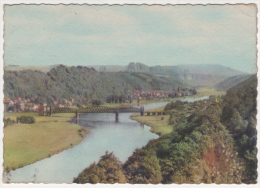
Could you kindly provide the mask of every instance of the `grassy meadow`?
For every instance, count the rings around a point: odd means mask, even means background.
[[[170,115],[158,116],[146,116],[134,115],[130,117],[132,118],[131,119],[135,120],[146,125],[151,127],[151,132],[155,133],[159,135],[163,135],[172,132],[173,128],[172,126],[168,125]]]
[[[9,118],[15,121],[17,116],[34,116],[36,121],[34,124],[16,124],[10,125],[4,128],[4,170],[7,171],[13,170],[30,164],[40,160],[58,153],[69,148],[73,147],[81,142],[88,132],[88,130],[83,128],[78,125],[67,122],[69,118],[57,117],[50,117],[40,116],[36,113],[6,113],[4,118]],[[73,114],[68,114],[67,113],[68,117],[73,116]]]

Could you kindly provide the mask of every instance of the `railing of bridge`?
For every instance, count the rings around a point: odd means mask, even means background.
[[[141,109],[140,108],[130,107],[121,107],[113,108],[101,106],[96,106],[98,107],[91,107],[77,108],[79,109],[67,107],[59,108],[54,108],[52,111],[52,113],[117,113],[115,112],[124,113],[131,113],[140,112]]]

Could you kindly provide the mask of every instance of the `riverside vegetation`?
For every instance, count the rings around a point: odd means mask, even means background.
[[[169,111],[169,119],[168,126],[172,126],[172,132],[163,134],[159,139],[150,141],[147,145],[139,149],[136,149],[132,156],[122,165],[113,153],[107,153],[102,157],[98,163],[94,163],[83,171],[78,177],[74,179],[74,183],[133,183],[150,183],[155,184],[162,183],[166,184],[171,183],[248,183],[246,184],[256,183],[257,174],[256,143],[256,102],[257,90],[256,92],[257,81],[256,76],[252,76],[251,78],[228,90],[226,95],[222,97],[211,97],[207,100],[193,103],[188,103],[178,102],[169,104],[164,108]]]

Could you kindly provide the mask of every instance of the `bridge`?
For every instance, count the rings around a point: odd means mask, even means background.
[[[115,112],[124,113],[137,113],[142,111],[142,106],[141,108],[129,107],[119,107],[113,108],[102,106],[92,106],[94,107],[90,107],[76,108],[65,107],[59,108],[55,108],[52,110],[50,110],[52,114],[53,113],[117,113]]]
[[[52,109],[52,107],[50,107],[49,115],[51,116],[52,114],[57,113],[75,113],[76,118],[79,119],[79,114],[86,113],[115,113],[116,117],[116,121],[118,121],[119,112],[120,113],[140,113],[141,116],[143,116],[144,112],[144,107],[137,108],[135,107],[117,107],[113,108],[102,106],[94,106],[90,107],[74,108],[67,107],[57,108]]]
[[[149,111],[145,112],[144,109],[143,105],[139,108],[133,107],[117,107],[113,108],[102,106],[90,106],[92,107],[73,108],[68,107],[56,108],[49,107],[50,111],[49,110],[49,115],[52,116],[52,114],[59,113],[75,113],[75,117],[77,120],[77,122],[79,118],[79,114],[86,113],[115,113],[115,120],[118,121],[119,113],[140,113],[140,116],[145,116],[143,115],[150,116],[154,116],[165,115],[168,113],[165,111]]]

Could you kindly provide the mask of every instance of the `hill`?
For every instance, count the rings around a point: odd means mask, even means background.
[[[99,72],[119,72],[126,71],[127,67],[128,66],[114,65],[91,65],[88,67],[92,67],[94,68]]]
[[[93,68],[81,66],[74,67],[69,67],[62,65],[53,68],[46,74],[40,71],[25,70],[21,71],[5,71],[4,76],[5,83],[4,84],[4,90],[5,96],[13,98],[21,97],[24,98],[37,98],[40,100],[46,100],[47,97],[56,100],[63,98],[69,99],[70,98],[99,98],[104,100],[108,96],[114,94],[116,95],[125,94],[130,91],[137,90],[149,91],[156,90],[160,90],[171,91],[179,87],[186,87],[186,85],[169,78],[159,77],[146,73],[114,72],[98,72]]]
[[[231,76],[243,74],[245,73],[231,68],[229,67],[224,66],[215,64],[186,64],[184,65],[179,65],[175,66],[177,67],[184,71],[188,73],[195,74],[211,75],[227,77],[225,76]]]
[[[142,63],[136,63],[132,62],[127,65],[129,66],[117,65],[97,65],[87,66],[94,68],[97,72],[104,73],[117,73],[121,72],[134,73],[144,73],[169,80],[173,82],[177,82],[192,87],[212,87],[230,77],[240,75],[245,75],[245,73],[223,66],[219,65],[203,64],[184,65],[168,66],[149,66]],[[60,65],[55,65],[51,66],[6,66],[3,68],[7,71],[14,71],[35,70],[40,71],[45,73],[49,72],[53,68],[55,68]]]
[[[130,63],[125,71],[130,72],[144,72],[157,76],[170,77],[170,78],[194,87],[200,87],[207,86],[211,87],[220,82],[231,76],[246,74],[244,73],[231,68],[219,65],[203,64],[180,65],[172,66],[154,66],[150,67],[144,64],[140,63]]]
[[[51,71],[49,70],[55,66],[4,66],[4,70],[9,71],[22,71],[27,70],[40,71],[46,73],[49,71]]]
[[[227,90],[236,85],[250,78],[253,75],[249,75],[241,74],[243,75],[239,75],[230,77],[215,85],[214,88],[218,90]]]
[[[257,160],[256,156],[257,152],[256,143],[257,139],[256,122],[256,117],[257,111],[256,107],[257,87],[257,79],[256,75],[255,75],[250,77],[250,78],[228,90],[226,95],[223,101],[223,112],[220,120],[222,124],[226,126],[232,136],[233,137],[238,154],[243,160],[245,165],[244,170],[242,176],[244,178],[244,182],[248,183],[255,182],[257,177]]]

